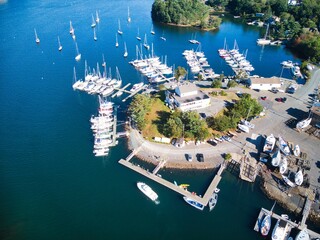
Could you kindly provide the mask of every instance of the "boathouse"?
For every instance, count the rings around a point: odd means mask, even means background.
[[[251,89],[258,90],[270,90],[276,88],[276,89],[280,89],[281,87],[281,82],[279,77],[264,78],[262,77],[252,77],[249,79],[250,87]]]
[[[173,90],[167,90],[166,93],[166,103],[175,108],[179,108],[182,112],[193,110],[201,109],[210,106],[210,97],[199,89],[195,84],[191,83],[185,83],[180,85]]]

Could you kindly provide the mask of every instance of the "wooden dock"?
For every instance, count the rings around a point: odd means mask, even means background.
[[[124,102],[128,99],[132,97],[136,94],[142,90],[146,89],[148,86],[146,83],[145,85],[144,85],[140,88],[133,92],[130,92],[130,95],[123,99],[122,102]]]
[[[306,200],[302,215],[303,215],[301,222],[301,224],[300,224],[302,228],[305,227],[306,227],[306,220],[309,214],[311,207],[312,202],[308,199],[310,198],[306,198]]]
[[[114,146],[117,145],[117,131],[116,133],[117,127],[117,107],[114,107],[114,114],[113,112],[114,118],[113,130],[112,139],[112,144],[111,142],[110,146]]]
[[[290,230],[293,228],[299,228],[297,229],[302,230],[307,227],[306,226],[305,224],[300,224],[290,221],[292,220],[286,219],[275,213],[263,208],[261,208],[256,222],[254,228],[255,231],[259,232],[260,228],[260,224],[263,218],[266,214],[271,214],[271,217],[276,219],[276,220],[280,219],[286,221],[289,226]],[[319,238],[320,236],[320,234],[308,229],[308,232],[311,238]],[[272,230],[269,231],[272,232]]]
[[[115,88],[113,89],[118,90],[110,97],[114,98],[118,93],[119,92],[125,92],[130,94],[131,92],[127,90],[125,90],[127,87],[131,85],[131,83],[129,83],[124,86],[125,87],[119,88]]]
[[[140,150],[141,146],[139,148],[135,150],[124,160],[125,159],[121,159],[120,158],[119,163],[127,167],[132,170],[133,170],[150,179],[157,182],[170,189],[182,195],[192,199],[200,203],[205,206],[207,205],[212,195],[212,194],[217,187],[221,179],[221,175],[224,169],[225,169],[225,165],[224,163],[220,165],[220,168],[210,184],[203,197],[201,197],[166,180],[160,177],[156,174],[165,164],[166,161],[163,160],[159,162],[159,163],[152,173],[147,170],[143,169],[139,166],[135,165],[134,164],[130,162],[130,159]]]

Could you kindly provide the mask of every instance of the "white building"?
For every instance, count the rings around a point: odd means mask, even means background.
[[[210,106],[210,97],[199,89],[195,84],[191,83],[184,83],[179,86],[173,91],[166,91],[166,102],[170,105],[178,108],[182,111],[187,111],[199,109],[204,108]]]
[[[251,78],[250,79],[250,87],[251,89],[260,90],[270,90],[274,88],[279,89],[281,88],[281,82],[279,77],[264,78],[260,77],[253,77]]]

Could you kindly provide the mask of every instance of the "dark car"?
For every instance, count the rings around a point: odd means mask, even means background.
[[[197,156],[199,162],[204,162],[204,155],[202,153],[198,153]]]
[[[287,99],[286,97],[283,97],[282,100],[283,103],[285,103]]]
[[[266,100],[268,98],[266,96],[262,96],[261,99],[262,100]]]
[[[275,98],[275,101],[280,102],[282,102],[282,98]]]

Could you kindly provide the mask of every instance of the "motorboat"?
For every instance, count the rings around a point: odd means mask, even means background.
[[[214,191],[210,199],[209,200],[208,204],[209,208],[209,212],[210,211],[216,206],[218,199],[218,194],[215,192]]]
[[[182,198],[190,205],[200,210],[203,210],[204,209],[204,205],[203,205],[200,203],[192,199],[185,196]]]
[[[286,141],[279,135],[278,140],[279,138],[279,147],[282,153],[286,156],[288,156],[290,154],[290,150]]]
[[[263,236],[267,236],[270,230],[271,226],[271,216],[270,214],[266,214],[262,220],[260,226],[260,232],[262,235]]]
[[[140,83],[134,84],[132,88],[131,87],[130,92],[134,92],[141,88],[142,88],[142,87],[144,83],[142,82]]]
[[[150,187],[146,184],[142,182],[137,182],[137,186],[142,193],[143,193],[149,198],[156,203],[159,203],[158,197],[157,193],[152,190],[151,187]]]
[[[265,142],[263,149],[263,152],[268,153],[272,152],[273,149],[275,145],[276,139],[273,134],[270,134],[270,135],[266,137]]]
[[[303,174],[302,170],[299,170],[295,175],[295,181],[296,185],[300,186],[303,182]]]
[[[280,162],[279,167],[279,171],[282,175],[283,174],[286,172],[288,164],[286,157],[283,157]]]
[[[272,161],[271,162],[272,166],[277,167],[280,165],[281,157],[281,155],[280,150],[276,150],[278,151],[274,153],[272,157]]]
[[[240,124],[238,124],[238,128],[242,131],[248,133],[250,132],[248,131],[250,131],[248,126]]]
[[[296,124],[296,128],[300,130],[305,128],[309,126],[312,120],[312,118],[308,118],[306,119],[301,121]]]
[[[241,123],[246,126],[252,129],[254,129],[255,125],[246,120],[242,120]]]
[[[305,228],[299,232],[296,236],[295,240],[309,240],[310,238],[310,237],[306,228]]]
[[[299,157],[301,152],[300,149],[299,145],[295,145],[293,152],[296,157]]]
[[[293,68],[294,67],[294,63],[290,60],[286,61],[282,61],[281,64],[284,68]]]
[[[286,235],[287,229],[287,223],[286,221],[282,219],[278,219],[276,224],[274,228],[272,234],[272,238],[270,239],[275,240],[284,240]]]

